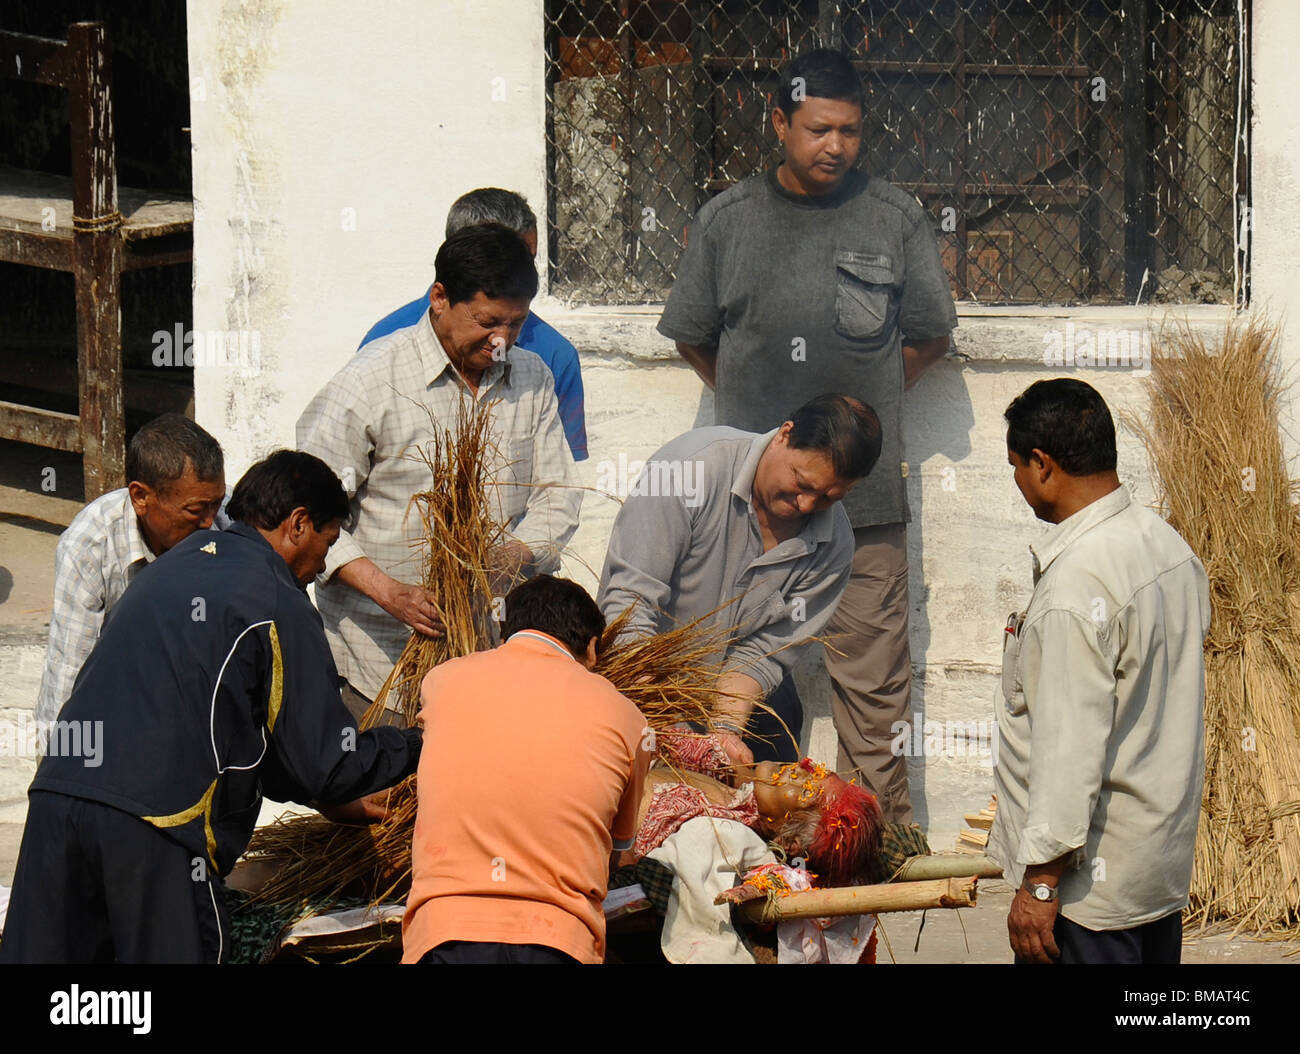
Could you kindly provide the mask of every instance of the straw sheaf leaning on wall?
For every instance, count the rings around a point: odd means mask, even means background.
[[[1188,921],[1198,925],[1227,924],[1262,935],[1295,936],[1300,926],[1300,542],[1296,484],[1289,477],[1279,429],[1278,406],[1288,386],[1278,366],[1278,329],[1265,321],[1232,322],[1216,348],[1185,328],[1162,333],[1155,343],[1150,386],[1150,415],[1146,421],[1129,420],[1147,444],[1165,516],[1201,559],[1209,579],[1213,616],[1206,644],[1206,768]]]

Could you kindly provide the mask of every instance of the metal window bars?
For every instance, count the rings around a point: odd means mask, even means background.
[[[1244,303],[1248,294],[1247,40],[1250,14],[1245,0],[928,0],[792,0],[546,0],[547,128],[551,292],[574,303],[652,303],[666,297],[692,216],[709,197],[780,160],[770,119],[782,67],[794,54],[826,44],[848,52],[862,74],[867,104],[860,166],[914,193],[931,215],[956,298],[984,303],[1108,304],[1158,301]]]

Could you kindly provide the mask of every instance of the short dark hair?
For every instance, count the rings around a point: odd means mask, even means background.
[[[161,493],[185,474],[187,464],[192,464],[196,477],[204,481],[213,481],[224,474],[224,460],[220,445],[210,434],[189,418],[177,413],[167,413],[153,419],[136,432],[128,448],[126,462],[126,475],[128,482],[140,482]]]
[[[1065,473],[1071,476],[1087,476],[1115,469],[1117,464],[1116,435],[1111,413],[1101,395],[1085,382],[1067,377],[1037,381],[1014,399],[1003,414],[1008,424],[1007,448],[1028,462],[1035,448],[1051,456]]]
[[[266,530],[273,530],[286,520],[296,507],[305,507],[314,527],[319,530],[332,521],[344,519],[349,515],[349,500],[340,480],[324,461],[306,452],[282,449],[274,452],[248,469],[236,485],[227,508],[229,518]]]
[[[795,411],[790,418],[794,425],[787,439],[792,449],[821,451],[828,456],[837,475],[842,479],[855,480],[867,476],[878,461],[882,446],[882,427],[877,414],[869,405],[851,396],[829,393],[814,398]]]
[[[479,292],[492,299],[531,300],[538,291],[538,276],[532,256],[519,234],[500,224],[484,223],[464,228],[448,236],[435,256],[435,280],[442,285],[451,304],[469,301]]]
[[[801,102],[809,98],[820,98],[848,101],[864,107],[862,82],[849,57],[841,51],[822,48],[805,53],[792,60],[783,73],[777,103],[787,118],[791,118]],[[795,89],[796,77],[802,81],[797,99]]]
[[[463,195],[455,201],[448,212],[444,234],[449,236],[467,227],[490,222],[498,223],[522,235],[537,231],[537,217],[522,195],[505,189],[490,187],[476,189]]]
[[[584,588],[573,581],[548,575],[538,575],[514,588],[505,598],[505,614],[503,637],[507,639],[517,632],[530,629],[545,633],[563,642],[576,657],[582,657],[591,639],[601,640],[605,627],[605,619],[596,603]]]

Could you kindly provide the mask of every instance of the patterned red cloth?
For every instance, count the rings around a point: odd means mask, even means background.
[[[703,791],[682,783],[661,783],[654,786],[652,799],[636,836],[631,852],[636,860],[657,848],[686,822],[698,816],[705,815],[721,819],[735,820],[751,828],[758,822],[758,809],[754,796],[752,784],[747,784],[735,792],[730,802],[725,805],[714,804]]]
[[[659,756],[667,763],[678,768],[701,773],[716,778],[721,778],[729,769],[730,759],[714,735],[695,733],[686,724],[678,724],[657,734],[656,741]]]

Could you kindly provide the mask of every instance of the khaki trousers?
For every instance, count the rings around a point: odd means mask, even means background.
[[[832,712],[839,743],[837,768],[844,774],[856,770],[860,783],[877,796],[886,821],[907,825],[913,821],[905,757],[891,752],[892,725],[900,720],[911,724],[911,668],[908,629],[908,574],[905,525],[899,523],[854,529],[855,551],[850,581],[827,628],[826,665],[832,680]]]

